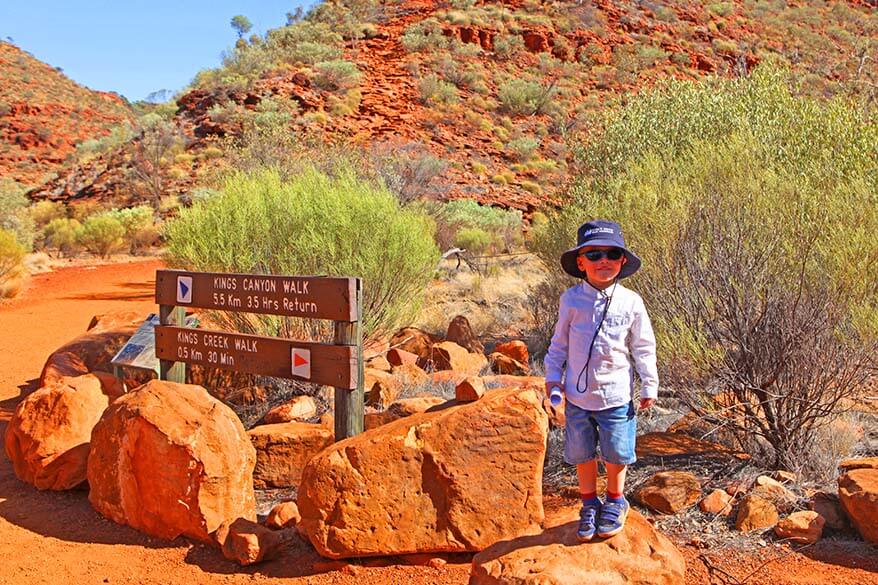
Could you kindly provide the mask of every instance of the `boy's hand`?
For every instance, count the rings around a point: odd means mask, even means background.
[[[642,398],[640,401],[640,410],[646,410],[653,406],[656,400],[653,398]]]

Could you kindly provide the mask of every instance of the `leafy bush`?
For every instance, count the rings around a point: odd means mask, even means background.
[[[422,79],[418,83],[419,92],[424,103],[438,105],[445,105],[455,103],[459,100],[455,86],[450,83],[444,81],[434,74],[431,74]]]
[[[0,181],[0,229],[8,230],[14,233],[17,240],[28,252],[32,249],[34,238],[34,222],[28,211],[28,200],[25,194],[26,190],[24,186],[11,179],[3,177]]]
[[[343,60],[335,60],[319,63],[315,67],[316,73],[313,80],[315,85],[321,89],[333,91],[350,89],[358,85],[362,75],[354,62]]]
[[[495,235],[496,239],[503,244],[504,249],[510,249],[520,241],[521,237],[522,216],[518,210],[505,210],[488,206],[483,206],[472,200],[455,200],[432,209],[431,213],[438,225],[438,233],[447,234],[447,241],[439,241],[440,246],[444,248],[456,245],[456,236],[460,231],[473,228]],[[503,175],[497,175],[507,184],[510,180]]]
[[[531,246],[560,283],[568,282],[557,265],[561,252],[571,246],[577,226],[588,218],[603,217],[621,222],[630,246],[643,258],[643,268],[631,280],[645,294],[656,328],[664,382],[678,388],[700,415],[734,430],[741,444],[774,465],[792,465],[816,432],[872,374],[878,329],[878,291],[867,276],[878,269],[878,176],[873,172],[878,155],[878,123],[843,102],[823,102],[798,96],[784,72],[760,68],[748,78],[695,83],[671,82],[663,88],[638,95],[622,109],[609,113],[593,140],[577,150],[582,172],[569,192],[570,201],[543,226],[534,228]]]
[[[523,38],[518,34],[497,36],[494,42],[494,51],[496,56],[504,61],[512,58],[516,55],[524,50],[525,46]]]
[[[525,136],[511,141],[508,144],[509,149],[513,152],[518,160],[526,161],[531,159],[534,155],[539,146],[539,141],[531,137]]]
[[[437,51],[449,47],[449,38],[444,35],[440,24],[434,19],[430,18],[409,26],[405,31],[400,40],[404,49],[409,52]]]
[[[389,332],[409,319],[418,308],[439,254],[432,239],[433,226],[428,217],[411,209],[401,208],[395,197],[385,189],[359,180],[350,169],[339,169],[333,178],[311,168],[284,180],[274,171],[234,174],[228,178],[221,194],[181,210],[178,217],[166,225],[168,260],[172,266],[198,270],[277,274],[321,274],[363,277],[364,334],[371,338]],[[216,317],[224,324],[242,331],[295,337],[304,334],[322,336],[327,330],[312,322],[277,318],[253,318],[240,314],[221,314]]]
[[[519,79],[512,79],[501,84],[498,90],[498,96],[502,110],[514,115],[531,115],[535,113],[546,113],[555,92],[553,87],[545,87],[536,82]]]
[[[77,243],[90,252],[106,258],[114,251],[124,247],[125,229],[121,222],[109,212],[89,217],[84,222],[78,234]]]
[[[43,239],[45,247],[57,249],[61,255],[69,255],[77,250],[79,239],[82,228],[81,224],[77,219],[57,218],[49,222],[43,229]]]
[[[158,237],[158,232],[154,225],[154,213],[151,206],[137,206],[108,212],[108,215],[118,220],[124,229],[123,239],[129,244],[129,251],[133,254],[154,244]]]
[[[464,249],[473,254],[481,254],[490,247],[494,240],[494,236],[487,232],[479,228],[463,228],[456,233],[455,240],[455,246]]]
[[[17,240],[15,233],[9,230],[0,229],[0,297],[14,296],[18,288],[13,282],[20,277],[23,271],[23,267],[22,263],[26,251]]]

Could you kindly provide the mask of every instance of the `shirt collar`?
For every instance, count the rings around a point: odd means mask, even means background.
[[[618,286],[618,280],[612,285],[603,290],[595,289],[586,279],[582,279],[580,286],[581,290],[590,298],[596,298],[605,299],[611,296],[615,291]]]

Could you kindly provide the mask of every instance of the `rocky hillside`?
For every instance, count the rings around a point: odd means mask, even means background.
[[[37,186],[63,171],[73,159],[77,144],[106,135],[114,127],[133,117],[129,108],[117,95],[93,91],[74,83],[59,70],[40,61],[14,45],[0,41],[0,176],[11,178],[26,185]]]
[[[844,95],[874,106],[878,76],[873,46],[878,34],[878,13],[872,0],[779,2],[774,0],[613,2],[602,0],[508,0],[500,2],[473,0],[327,0],[304,18],[289,14],[287,26],[239,41],[219,69],[200,72],[189,89],[177,99],[173,123],[185,149],[152,166],[165,192],[181,196],[210,178],[204,170],[228,159],[230,147],[278,132],[300,144],[328,143],[359,152],[379,167],[389,159],[394,181],[412,193],[445,199],[462,198],[529,211],[553,201],[570,176],[574,148],[595,126],[598,113],[634,92],[669,78],[698,79],[708,75],[743,76],[762,62],[775,62],[793,68],[804,92],[828,97]],[[125,187],[135,158],[130,151],[111,148],[31,193],[34,198],[71,199],[137,192]]]

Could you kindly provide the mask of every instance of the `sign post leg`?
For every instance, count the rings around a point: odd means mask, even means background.
[[[364,428],[364,375],[362,331],[361,321],[348,322],[334,321],[334,343],[346,345],[357,345],[357,389],[335,388],[334,403],[334,417],[335,439],[337,441],[354,436],[363,432]],[[357,278],[356,293],[356,299],[358,310],[357,314],[362,315],[362,303],[361,280]]]
[[[176,362],[168,360],[160,360],[160,366],[159,379],[179,383],[185,383],[186,371],[186,364],[183,362]],[[170,325],[185,326],[185,308],[167,305],[160,305],[160,311],[159,316],[161,325]]]

